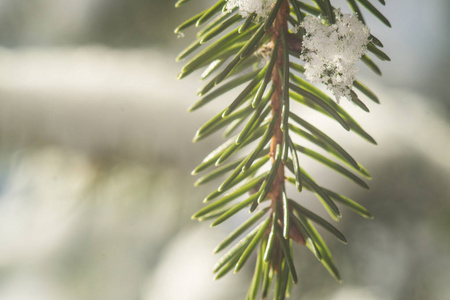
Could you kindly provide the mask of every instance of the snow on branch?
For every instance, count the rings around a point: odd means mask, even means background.
[[[329,90],[333,93],[337,101],[342,97],[351,98],[350,93],[358,68],[356,63],[366,51],[370,33],[369,28],[362,23],[355,15],[349,14],[342,14],[339,9],[334,11],[336,17],[336,24],[326,24],[325,20],[312,16],[305,17],[303,24],[305,31],[301,58],[305,61],[305,75],[307,79],[314,83],[320,82],[325,84]]]
[[[239,13],[244,17],[248,17],[250,14],[255,13],[261,17],[265,17],[268,15],[275,0],[228,0],[226,8],[229,11],[236,7],[239,7]]]

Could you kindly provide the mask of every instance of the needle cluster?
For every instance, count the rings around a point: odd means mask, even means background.
[[[193,175],[202,174],[194,185],[202,185],[215,180],[221,181],[204,199],[205,205],[191,217],[199,221],[211,221],[211,227],[227,221],[243,210],[249,211],[249,218],[228,235],[215,249],[215,253],[224,252],[213,270],[217,279],[232,271],[239,272],[252,257],[253,252],[257,253],[254,275],[246,300],[267,299],[271,294],[275,300],[282,300],[290,296],[292,286],[299,281],[295,261],[295,251],[306,247],[334,278],[340,281],[340,275],[331,253],[316,226],[320,227],[345,244],[346,237],[328,220],[308,208],[306,198],[315,196],[331,219],[337,221],[342,217],[341,208],[346,208],[366,218],[372,218],[371,214],[361,205],[345,196],[322,185],[321,178],[314,178],[306,168],[305,160],[313,160],[336,172],[363,188],[370,188],[365,181],[371,178],[367,170],[328,134],[319,129],[320,125],[306,120],[303,115],[306,108],[334,120],[336,125],[331,134],[338,130],[349,130],[372,144],[377,143],[350,115],[344,108],[304,78],[314,82],[324,82],[337,98],[346,97],[365,111],[370,111],[359,96],[363,94],[370,100],[379,103],[376,95],[355,77],[355,64],[359,59],[377,74],[382,74],[367,53],[371,53],[384,61],[390,58],[380,49],[384,45],[371,34],[363,21],[358,2],[388,26],[388,20],[371,4],[376,0],[347,0],[355,15],[342,14],[332,6],[330,0],[301,1],[297,0],[217,0],[213,5],[190,18],[175,29],[176,34],[191,26],[199,27],[195,40],[177,56],[178,61],[190,57],[177,76],[181,79],[199,70],[203,70],[201,77],[205,82],[198,92],[199,98],[188,110],[194,111],[221,97],[225,106],[197,130],[194,143],[220,131],[227,140],[210,153],[193,171]],[[177,7],[191,0],[178,0]]]

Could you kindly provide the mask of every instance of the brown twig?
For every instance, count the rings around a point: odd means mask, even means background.
[[[272,117],[278,116],[277,124],[275,124],[273,136],[271,141],[270,154],[273,162],[275,159],[277,145],[283,145],[283,133],[280,127],[282,118],[281,117],[282,108],[281,104],[282,90],[282,81],[280,77],[280,71],[283,65],[283,48],[280,42],[279,45],[276,61],[271,75],[274,92],[271,99],[272,111]],[[282,0],[282,3],[272,26],[271,31],[272,39],[271,37],[272,48],[281,38],[281,33],[283,30],[287,33],[287,18],[290,12],[289,2],[286,0]],[[276,201],[282,204],[282,188],[285,182],[284,168],[284,164],[280,163],[269,194],[271,200],[272,214],[274,210]],[[274,259],[273,261],[272,267],[275,272],[278,268],[278,259]],[[275,243],[275,247],[273,253],[279,253],[279,243]],[[278,215],[279,220],[283,220],[281,211]]]

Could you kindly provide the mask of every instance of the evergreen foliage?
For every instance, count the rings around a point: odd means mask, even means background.
[[[366,209],[354,201],[323,186],[302,167],[303,157],[309,157],[337,172],[363,188],[369,188],[363,178],[370,179],[368,171],[327,134],[297,114],[293,101],[316,111],[336,121],[337,126],[353,132],[372,144],[377,143],[341,106],[319,89],[304,79],[305,61],[298,59],[309,56],[302,45],[304,38],[313,39],[302,25],[305,18],[320,17],[319,25],[333,26],[343,18],[329,0],[300,1],[296,0],[252,0],[230,1],[220,0],[178,26],[175,34],[191,26],[200,27],[195,41],[179,54],[177,61],[191,56],[178,75],[179,80],[199,69],[205,69],[201,77],[206,82],[197,94],[201,97],[189,110],[193,111],[233,90],[240,90],[225,108],[199,128],[194,138],[196,142],[222,129],[227,141],[215,149],[194,169],[193,174],[209,171],[194,183],[199,186],[217,178],[225,178],[221,184],[204,199],[207,205],[192,216],[199,221],[212,220],[212,227],[225,221],[243,209],[251,211],[250,218],[228,235],[216,248],[215,253],[225,251],[214,268],[215,278],[220,278],[232,270],[237,273],[245,264],[253,252],[257,252],[255,271],[246,299],[268,299],[270,288],[274,284],[273,299],[289,298],[292,283],[297,283],[297,275],[293,258],[293,244],[305,245],[337,281],[342,280],[330,251],[314,225],[320,226],[345,244],[346,237],[330,223],[296,201],[299,195],[288,195],[286,184],[293,184],[300,194],[306,190],[314,193],[332,219],[337,221],[341,216],[338,204],[345,206],[365,218],[373,218]],[[390,59],[381,49],[384,45],[371,34],[363,46],[371,54],[357,55],[371,70],[381,76],[380,70],[369,55],[373,55],[382,60]],[[365,111],[369,111],[355,89],[374,102],[379,103],[377,96],[364,84],[354,78],[344,86],[349,90],[347,98]],[[389,22],[373,4],[374,0],[348,0],[348,4],[365,29],[363,13],[369,12],[389,27]],[[313,150],[297,143],[297,139],[308,142],[318,149]],[[179,7],[190,0],[179,0],[175,6]],[[330,72],[321,77],[323,83],[330,76]],[[333,160],[318,151],[338,159]],[[344,70],[339,76],[347,76]]]

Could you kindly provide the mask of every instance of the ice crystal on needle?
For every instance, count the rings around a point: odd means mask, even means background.
[[[366,51],[370,33],[369,28],[359,21],[355,15],[349,14],[341,14],[340,10],[335,10],[336,20],[335,24],[328,25],[323,22],[323,20],[312,16],[308,16],[304,18],[303,26],[305,30],[305,35],[303,41],[302,58],[305,62],[305,77],[312,82],[323,82],[334,95],[337,101],[342,97],[346,97],[350,100],[350,93],[358,68],[356,63]]]
[[[244,17],[248,17],[250,14],[255,13],[262,17],[266,17],[270,11],[271,7],[275,0],[228,0],[226,8],[230,11],[232,9],[239,6],[239,13]]]

